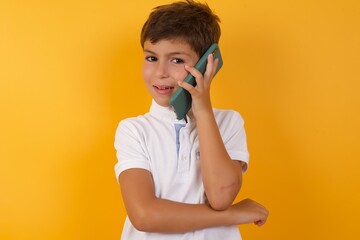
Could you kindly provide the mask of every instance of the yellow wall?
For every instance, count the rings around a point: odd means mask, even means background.
[[[0,1],[0,236],[0,240],[47,239],[119,239],[125,214],[113,169],[116,160],[113,145],[113,138],[118,120],[148,111],[150,100],[141,80],[140,65],[142,60],[139,42],[139,31],[151,8],[170,1],[155,1],[68,0],[56,1]],[[355,239],[358,235],[359,198],[360,122],[359,72],[360,40],[360,2],[356,0],[338,1],[233,0],[222,1],[208,0],[209,5],[221,16],[223,35],[220,43],[225,63],[213,85],[213,102],[216,107],[237,109],[245,118],[251,154],[251,163],[239,198],[251,197],[265,204],[271,210],[268,224],[261,228],[251,225],[241,226],[244,239]]]

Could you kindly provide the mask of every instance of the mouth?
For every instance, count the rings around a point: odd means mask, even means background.
[[[153,87],[157,93],[162,94],[167,94],[172,93],[172,92],[174,88],[174,86],[160,85],[153,85]]]
[[[174,89],[174,87],[172,86],[167,86],[163,85],[159,86],[153,85],[153,87],[158,88],[156,89],[163,90]]]

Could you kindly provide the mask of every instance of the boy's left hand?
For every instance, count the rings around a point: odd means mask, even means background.
[[[190,84],[183,81],[178,82],[179,86],[182,87],[190,93],[192,97],[192,111],[196,119],[203,111],[208,112],[212,112],[212,109],[210,97],[210,86],[218,65],[219,60],[214,58],[212,54],[209,54],[207,61],[208,61],[205,73],[202,75],[196,68],[185,65],[185,69],[194,76],[197,84],[195,87]]]

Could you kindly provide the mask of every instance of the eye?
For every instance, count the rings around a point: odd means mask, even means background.
[[[184,63],[184,60],[183,60],[179,58],[175,58],[171,60],[173,61],[172,62],[177,64],[181,64]]]
[[[158,61],[157,60],[157,58],[153,56],[147,56],[145,59],[150,62]]]

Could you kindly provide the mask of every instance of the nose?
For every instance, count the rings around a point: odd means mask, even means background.
[[[169,76],[168,74],[168,70],[167,63],[164,61],[158,61],[158,63],[156,67],[156,76],[160,78],[165,78]]]

